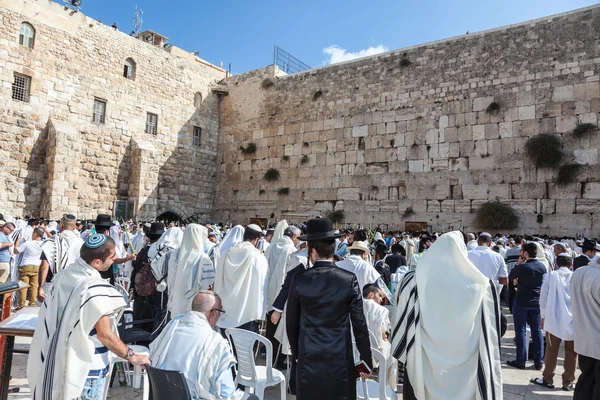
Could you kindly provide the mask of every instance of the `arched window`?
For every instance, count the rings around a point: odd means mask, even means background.
[[[130,58],[129,58],[125,60],[123,76],[128,79],[134,80],[135,78],[135,69],[136,65],[134,60]]]
[[[194,104],[196,108],[200,108],[203,98],[202,94],[199,92],[195,93]]]
[[[19,43],[24,46],[31,48],[35,47],[34,46],[35,34],[35,30],[32,25],[26,22],[22,22],[19,34]]]

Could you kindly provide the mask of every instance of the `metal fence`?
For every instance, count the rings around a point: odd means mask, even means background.
[[[290,54],[275,45],[274,48],[274,59],[273,64],[278,66],[280,70],[290,74],[296,73],[311,69],[311,67],[294,57]]]

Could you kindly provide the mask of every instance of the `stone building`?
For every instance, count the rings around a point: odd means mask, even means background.
[[[599,132],[593,129],[579,138],[573,132],[579,123],[597,127],[600,110],[600,5],[529,22],[394,51],[372,57],[286,76],[274,66],[227,78],[226,72],[177,48],[163,45],[165,38],[150,31],[136,39],[47,0],[0,0],[0,95],[4,103],[0,117],[0,165],[0,211],[13,215],[36,214],[54,218],[67,211],[89,219],[99,212],[126,214],[145,220],[169,212],[183,219],[246,222],[251,218],[303,220],[315,215],[343,209],[344,222],[403,229],[405,222],[417,222],[439,231],[454,228],[475,229],[475,212],[484,202],[497,200],[514,207],[522,221],[516,231],[598,235],[600,210]],[[538,168],[524,152],[528,139],[549,133],[559,138],[566,158],[548,168]],[[560,165],[581,164],[582,170],[563,185],[556,184]],[[270,168],[280,177],[273,182],[263,179]]]
[[[515,208],[522,222],[514,232],[599,235],[600,226],[600,170],[597,165],[600,134],[596,129],[578,139],[572,132],[582,122],[597,126],[600,109],[600,5],[507,27],[412,47],[283,77],[272,67],[225,79],[230,94],[221,103],[219,175],[214,219],[240,221],[250,217],[283,218],[299,221],[335,210],[344,210],[345,222],[404,229],[405,220],[421,222],[438,231],[455,228],[477,229],[473,221],[481,203],[498,200]],[[528,139],[544,133],[555,134],[561,139],[566,158],[552,168],[537,168],[523,152]],[[581,164],[584,170],[563,186],[556,184],[560,164]],[[269,168],[278,169],[280,180],[268,181],[263,178]],[[253,142],[257,152],[245,155],[239,148]]]
[[[150,31],[134,38],[49,0],[0,0],[0,96],[3,106],[0,111],[0,210],[6,214],[21,215],[29,214],[57,218],[67,211],[87,219],[103,212],[144,219],[171,212],[182,218],[201,219],[210,218],[214,201],[219,123],[219,96],[214,90],[226,75],[225,71],[175,47],[162,45],[164,38]]]

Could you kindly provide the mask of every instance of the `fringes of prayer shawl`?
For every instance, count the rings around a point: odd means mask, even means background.
[[[82,267],[79,262],[57,275],[57,281],[49,297],[43,303],[39,313],[38,322],[31,345],[27,368],[27,375],[34,400],[70,400],[80,396],[89,372],[95,348],[90,338],[90,333],[99,319],[106,315],[118,312],[125,304],[122,295],[111,286],[101,279],[97,271],[79,271]],[[79,281],[70,292],[68,281]]]

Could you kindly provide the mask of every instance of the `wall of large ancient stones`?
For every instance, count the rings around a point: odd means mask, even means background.
[[[144,42],[48,0],[0,0],[0,128],[0,211],[11,215],[40,214],[54,218],[68,211],[89,219],[101,212],[112,212],[114,200],[128,200],[139,218],[153,218],[162,212],[172,211],[184,218],[194,216],[200,219],[210,217],[215,195],[215,180],[219,124],[219,98],[211,89],[226,75],[224,71],[174,47],[167,50]],[[14,72],[32,77],[30,102],[13,100]],[[35,29],[35,44],[33,49],[19,44],[19,30],[23,22],[29,22]],[[107,102],[105,124],[92,123],[94,97]],[[158,131],[156,135],[145,133],[147,111],[158,115]],[[129,57],[136,63],[135,79],[131,80],[123,77],[124,63]],[[200,147],[193,145],[193,126],[202,128]]]
[[[499,200],[512,206],[522,218],[518,232],[584,233],[597,235],[600,231],[600,171],[598,164],[599,132],[578,140],[571,134],[578,123],[597,124],[600,111],[600,5],[585,9],[508,27],[399,50],[360,60],[282,77],[273,67],[225,79],[230,93],[221,103],[221,121],[218,183],[215,218],[241,223],[251,217],[283,218],[298,221],[336,209],[345,211],[345,222],[403,229],[405,211],[411,207],[415,214],[405,220],[425,222],[437,230],[456,228],[474,229],[475,212],[484,201]],[[575,181],[565,186],[556,185],[556,169],[537,169],[523,152],[527,139],[545,132],[561,136],[568,160],[585,166]],[[279,170],[280,180],[271,183],[262,178],[269,167]],[[255,154],[244,154],[238,149],[252,141],[257,147]],[[289,195],[281,194],[281,188],[289,188]]]

